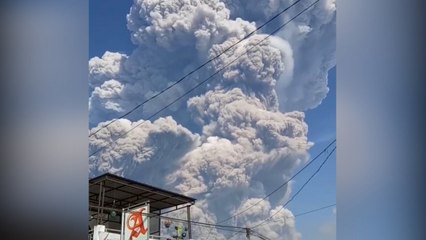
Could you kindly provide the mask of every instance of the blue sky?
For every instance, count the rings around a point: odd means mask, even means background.
[[[129,53],[134,49],[134,45],[130,42],[129,32],[126,27],[126,16],[133,1],[127,0],[89,0],[90,9],[89,22],[90,29],[89,36],[89,58],[96,56],[102,56],[105,51]],[[315,156],[319,152],[335,138],[336,134],[336,67],[329,71],[329,93],[320,106],[312,110],[306,111],[306,121],[309,127],[308,140],[315,142],[315,146],[312,147],[310,151],[311,156]],[[336,202],[336,158],[334,153],[320,172],[305,188],[289,206],[293,213],[295,214],[331,204]],[[297,229],[302,233],[303,239],[328,240],[334,239],[322,237],[320,228],[328,224],[330,225],[335,222],[335,215],[332,207],[318,212],[302,216],[296,220]],[[322,159],[313,165],[296,178],[293,187],[294,193],[315,170]]]
[[[312,141],[316,144],[311,148],[310,153],[312,157],[314,156],[329,144],[333,140],[336,138],[336,66],[329,71],[329,93],[320,106],[312,110],[306,111],[306,121],[309,126],[308,138]],[[292,210],[294,214],[307,211],[331,204],[336,203],[336,155],[333,153],[321,170],[303,190],[289,206]],[[331,238],[322,238],[319,232],[321,227],[325,224],[332,224],[336,219],[332,208],[328,208],[317,212],[302,216],[296,219],[297,229],[302,232],[303,239],[333,239]],[[303,172],[297,177],[294,185],[294,189],[298,189],[309,177],[317,168],[324,157],[322,157],[314,164],[310,168]]]
[[[130,53],[134,46],[130,40],[130,34],[126,27],[126,15],[129,11],[132,1],[128,0],[107,0],[103,1],[97,0],[89,0],[89,7],[90,11],[89,18],[89,57],[102,56],[105,51],[120,52]]]

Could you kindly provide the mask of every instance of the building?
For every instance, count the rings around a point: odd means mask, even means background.
[[[186,239],[192,239],[190,219],[190,210],[196,199],[177,193],[165,190],[108,173],[102,175],[89,180],[89,239],[93,239],[93,234],[96,226],[101,225],[104,232],[119,234],[122,232],[122,213],[128,209],[143,204],[149,204],[149,213],[146,214],[149,216],[149,237],[155,239],[166,239],[161,236],[162,230],[162,216],[167,213],[186,208],[187,216],[185,227],[187,231],[187,235]]]

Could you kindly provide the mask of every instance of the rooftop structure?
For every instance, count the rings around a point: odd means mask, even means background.
[[[156,236],[160,236],[161,220],[161,215],[167,213],[183,208],[187,208],[188,228],[189,238],[191,238],[190,224],[190,206],[194,204],[196,199],[177,193],[158,188],[153,186],[138,182],[108,173],[102,175],[89,180],[89,210],[90,214],[89,221],[89,230],[93,230],[94,225],[105,225],[109,232],[121,232],[121,214],[123,210],[136,205],[149,202],[150,213],[158,217],[150,218],[150,234]]]

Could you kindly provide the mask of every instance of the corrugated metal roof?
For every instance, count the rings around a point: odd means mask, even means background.
[[[89,206],[94,209],[99,203],[99,192],[101,183],[105,190],[104,201],[104,208],[111,208],[120,209],[129,207],[149,200],[151,211],[156,211],[168,208],[176,207],[183,204],[193,204],[196,199],[177,193],[169,191],[145,184],[108,173],[102,175],[89,180]]]

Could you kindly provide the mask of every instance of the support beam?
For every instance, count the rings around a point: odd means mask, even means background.
[[[97,224],[100,224],[100,217],[99,219],[100,213],[101,202],[102,196],[103,182],[100,182],[99,195],[98,200],[98,204],[97,219]]]
[[[161,236],[161,213],[162,215],[161,210],[159,210],[159,211],[158,215],[159,213],[158,221],[158,227],[159,231],[158,236]]]
[[[105,207],[100,207],[93,205],[89,204],[89,209],[103,209],[111,211],[115,211],[121,213],[122,211],[123,210],[119,208],[107,207],[103,206]]]
[[[128,186],[138,189],[148,192],[152,193],[156,193],[165,197],[169,197],[171,196],[161,193],[163,192],[158,192],[155,190],[151,189],[147,187],[138,186],[136,183],[129,181],[127,182]],[[123,183],[115,179],[107,177],[107,178],[109,181],[121,184]],[[186,202],[186,200],[181,198],[177,196],[173,196],[175,197],[170,197],[172,198],[179,201],[184,202]]]
[[[100,208],[102,218],[103,218],[104,208],[105,191],[105,188],[103,188],[102,191],[102,197],[101,206],[101,210]],[[101,224],[105,221],[102,219],[103,220],[99,223]]]
[[[191,223],[191,214],[190,216],[191,205],[188,205],[187,208],[187,213],[188,229],[188,238],[191,239],[192,239]]]

